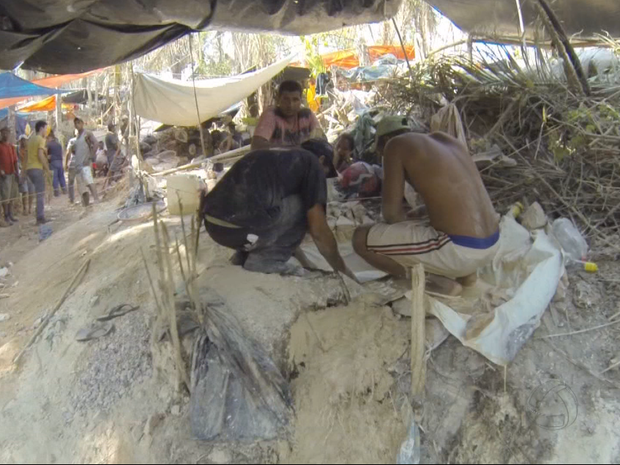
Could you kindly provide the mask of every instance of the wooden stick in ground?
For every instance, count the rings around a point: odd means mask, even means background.
[[[43,331],[51,319],[64,303],[77,284],[79,278],[84,276],[88,270],[90,263],[90,259],[88,259],[80,268],[74,276],[71,282],[58,302],[47,317],[42,322],[29,341],[14,359],[14,363],[17,365],[26,351],[31,347],[37,338]]]
[[[142,247],[140,248],[144,264],[146,270],[150,285],[157,308],[160,315],[164,313],[163,312],[161,305],[157,296],[157,294],[152,277],[148,265],[143,249],[142,250]]]
[[[414,266],[411,271],[412,277],[412,330],[411,353],[412,389],[412,394],[414,398],[423,395],[425,390],[425,378],[426,374],[425,357],[425,318],[426,314],[424,305],[425,275],[423,265],[419,264]]]
[[[164,256],[165,268],[167,269],[167,279],[160,281],[160,286],[164,295],[164,310],[168,313],[171,337],[173,344],[177,366],[179,373],[180,380],[185,384],[188,390],[190,389],[190,383],[189,379],[182,356],[181,345],[178,331],[176,315],[176,308],[174,298],[174,287],[173,270],[168,247],[170,243],[169,235],[166,226],[162,222],[161,226],[164,246],[165,250],[161,251]]]

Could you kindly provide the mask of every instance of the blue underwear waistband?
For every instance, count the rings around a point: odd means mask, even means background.
[[[490,236],[486,238],[476,238],[467,236],[453,235],[448,235],[454,244],[465,247],[476,249],[484,250],[493,247],[499,240],[500,236],[499,229],[497,232]]]

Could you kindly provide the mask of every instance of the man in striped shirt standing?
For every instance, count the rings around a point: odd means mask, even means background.
[[[427,280],[429,290],[455,295],[462,291],[462,285],[474,284],[478,269],[492,262],[499,247],[499,216],[495,211],[477,168],[467,150],[458,140],[440,131],[429,135],[411,132],[392,138],[384,147],[378,146],[378,150],[383,153],[384,181],[382,198],[384,223],[357,228],[353,240],[355,251],[371,265],[392,275],[405,277],[408,269],[416,264],[423,264],[426,272],[431,274]],[[428,217],[427,221],[416,220],[414,215],[406,215],[403,199],[405,182],[409,182],[424,201]]]

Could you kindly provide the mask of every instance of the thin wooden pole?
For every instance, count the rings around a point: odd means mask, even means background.
[[[583,70],[580,60],[573,47],[557,16],[545,0],[537,0],[540,6],[548,18],[552,26],[555,30],[575,71],[583,91],[586,96],[590,96],[591,90],[586,76]]]
[[[414,76],[412,68],[408,58],[407,51],[404,44],[403,40],[397,25],[395,18],[391,18],[396,32],[399,39],[400,44],[403,51],[404,55],[412,82],[414,81]]]
[[[412,330],[411,353],[412,389],[412,393],[413,397],[423,396],[425,390],[426,373],[425,358],[425,317],[426,315],[424,303],[425,283],[424,265],[418,264],[411,269],[412,281]]]
[[[195,66],[192,41],[191,34],[188,34],[189,49],[190,53],[190,57],[192,65],[192,80],[194,97],[195,101],[196,111],[198,122],[197,126],[200,134],[201,146],[202,146],[203,156],[208,156],[204,139],[202,128],[202,121],[201,117],[198,103],[196,87],[195,82]]]

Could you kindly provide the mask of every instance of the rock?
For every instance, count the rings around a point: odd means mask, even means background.
[[[43,321],[44,317],[39,317],[33,324],[33,329],[37,329],[41,324]]]
[[[521,222],[524,227],[531,231],[537,229],[543,228],[547,223],[547,218],[544,211],[541,206],[538,202],[535,202],[529,206],[529,207],[521,216]]]
[[[181,409],[179,405],[174,405],[171,409],[171,414],[174,416],[180,416],[181,412]]]
[[[10,319],[10,315],[8,314],[0,314],[0,322],[6,321]]]
[[[0,332],[0,339],[3,339],[7,337],[7,333],[4,332]]]
[[[100,300],[100,297],[97,295],[96,295],[91,299],[90,303],[91,307],[97,306]]]
[[[151,437],[155,429],[160,425],[164,418],[163,414],[152,414],[148,419],[145,425],[144,430],[144,436]]]
[[[215,464],[223,464],[232,463],[232,456],[230,452],[222,449],[216,449],[211,452],[207,458],[208,461]]]
[[[0,277],[6,277],[9,273],[9,272],[8,268],[4,267],[2,268],[0,268]]]

